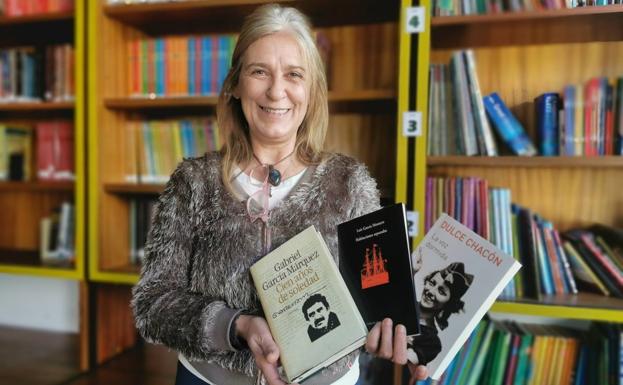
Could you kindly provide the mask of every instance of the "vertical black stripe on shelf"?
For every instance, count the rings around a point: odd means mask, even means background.
[[[417,96],[418,52],[418,44],[419,38],[418,34],[411,34],[410,39],[410,44],[409,73],[409,90],[408,111],[416,111]],[[408,145],[407,158],[407,200],[406,204],[408,209],[413,210],[415,209],[414,195],[415,185],[414,173],[416,149],[416,138],[410,137],[407,141]],[[414,0],[411,5],[414,6],[420,5],[418,0]]]

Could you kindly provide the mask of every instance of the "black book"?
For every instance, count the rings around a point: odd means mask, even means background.
[[[515,205],[513,205],[513,211],[517,212],[518,220],[518,227],[519,249],[520,261],[524,268],[524,272],[521,276],[525,298],[539,299],[541,295],[541,284],[538,263],[538,257],[536,247],[536,242],[534,232],[535,226],[532,211]]]
[[[393,319],[394,324],[403,324],[407,330],[407,335],[419,335],[419,307],[415,292],[404,203],[390,205],[376,211],[338,225],[339,250],[340,258],[339,269],[369,330],[386,317]]]

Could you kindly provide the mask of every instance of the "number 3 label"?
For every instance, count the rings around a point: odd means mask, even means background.
[[[422,135],[421,112],[417,111],[408,111],[403,113],[403,135],[409,137],[413,137]]]

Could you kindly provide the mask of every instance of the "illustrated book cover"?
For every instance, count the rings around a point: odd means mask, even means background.
[[[310,226],[262,258],[250,268],[251,273],[267,322],[281,353],[280,359],[287,378],[289,382],[299,382],[351,352],[364,345],[367,334],[367,328],[323,239],[314,226]]]
[[[404,204],[400,203],[388,206],[338,225],[338,233],[340,260],[340,271],[369,329],[385,318],[391,318],[395,324],[403,324],[407,330],[407,335],[419,334],[418,302],[415,295]]]
[[[408,351],[408,359],[415,363],[426,364],[432,379],[437,380],[498,296],[521,267],[520,263],[480,236],[446,214],[442,214],[425,236],[412,255],[412,264],[415,272],[414,279],[419,305],[421,334],[409,338]]]

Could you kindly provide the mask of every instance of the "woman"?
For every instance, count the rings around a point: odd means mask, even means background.
[[[409,340],[409,361],[414,363],[427,364],[437,357],[442,348],[441,342],[438,336],[438,330],[443,330],[448,327],[448,318],[453,314],[458,313],[464,309],[464,303],[461,299],[473,281],[473,275],[467,274],[464,269],[464,264],[460,262],[453,262],[443,269],[431,272],[424,279],[424,286],[420,298],[420,324],[421,334]],[[421,265],[420,261],[413,266]]]
[[[174,172],[159,200],[148,241],[141,279],[134,289],[132,303],[138,329],[147,340],[164,344],[179,352],[177,384],[252,384],[258,368],[268,384],[284,384],[278,373],[279,350],[270,333],[249,275],[249,268],[255,260],[312,224],[321,232],[334,257],[338,256],[336,224],[377,209],[379,200],[376,184],[364,166],[345,156],[325,154],[322,148],[328,121],[327,86],[322,63],[305,17],[294,9],[270,5],[259,8],[247,18],[232,56],[232,66],[224,82],[217,108],[217,119],[224,143],[220,152],[183,161]],[[402,325],[393,326],[389,319],[370,330],[366,346],[370,352],[398,363],[406,363],[406,332]],[[310,378],[305,384],[354,384],[358,376],[358,352],[354,352]],[[425,367],[418,367],[417,378],[426,377]]]

